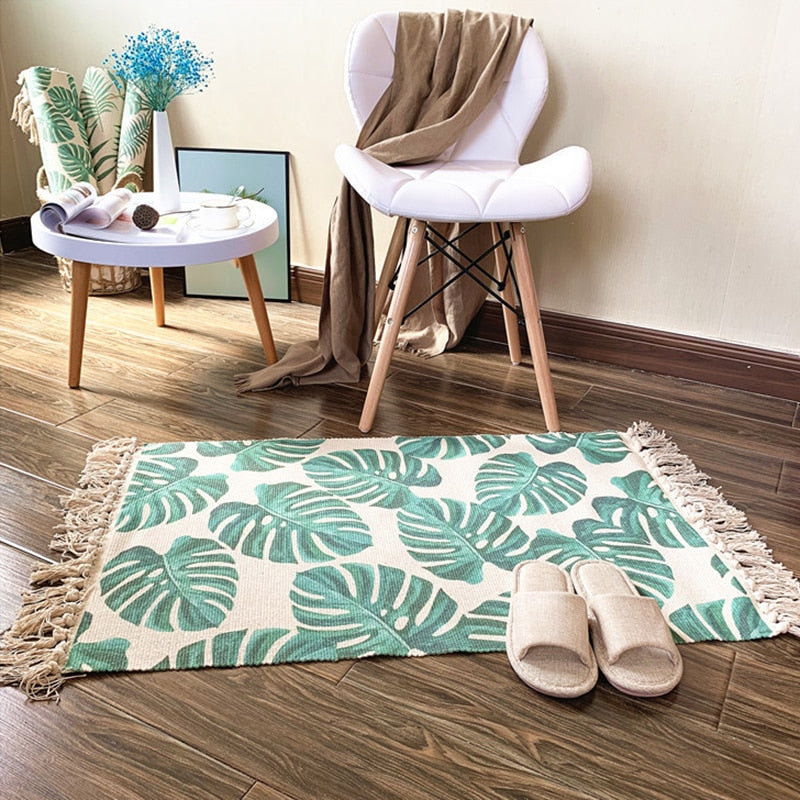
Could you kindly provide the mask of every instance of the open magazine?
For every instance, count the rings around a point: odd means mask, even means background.
[[[157,237],[177,237],[185,220],[168,216],[161,219],[154,229],[143,231],[132,222],[132,213],[135,207],[134,193],[124,188],[115,189],[101,196],[89,182],[78,182],[43,205],[40,214],[41,221],[49,229],[85,238],[118,242],[130,242],[157,241]]]

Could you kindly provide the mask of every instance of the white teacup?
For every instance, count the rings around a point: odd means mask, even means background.
[[[236,228],[250,216],[250,209],[236,202],[225,199],[214,200],[210,199],[200,203],[199,207],[192,219],[192,227],[201,228],[209,230],[224,230]]]

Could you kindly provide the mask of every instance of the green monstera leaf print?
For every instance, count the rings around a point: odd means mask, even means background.
[[[125,671],[128,667],[127,650],[130,646],[130,641],[121,637],[114,637],[95,642],[81,642],[82,638],[91,625],[94,616],[89,612],[85,612],[82,618],[76,634],[75,640],[70,648],[65,668],[65,672],[76,672],[83,671],[102,672]]]
[[[64,142],[58,146],[58,154],[63,171],[71,178],[75,181],[87,180],[93,176],[90,153],[85,145],[68,142]]]
[[[167,657],[152,668],[162,670],[173,669],[189,669],[207,667],[230,667],[240,665],[254,665],[266,663],[267,654],[276,642],[288,633],[286,629],[270,628],[251,631],[243,629],[218,634],[210,639],[202,639],[191,643],[181,648],[176,654],[172,664]]]
[[[424,653],[433,649],[439,637],[458,622],[457,605],[453,599],[427,581],[395,567],[354,563],[338,566],[316,567],[297,575],[290,595],[293,613],[298,625],[297,633],[276,653],[275,662],[295,660],[333,660],[360,657],[374,653],[401,656]]]
[[[499,455],[486,461],[479,469],[475,481],[476,497],[488,509],[507,515],[553,513],[563,511],[584,497],[587,487],[586,476],[579,469],[565,462],[556,462],[540,465],[526,451]]]
[[[398,508],[413,502],[414,498],[412,488],[437,486],[441,481],[441,476],[434,467],[415,457],[405,457],[394,451],[363,449],[337,452],[311,459],[303,465],[304,471],[312,480],[332,493],[354,503],[374,505],[386,508]]]
[[[116,526],[118,531],[125,532],[148,528],[164,523],[169,523],[205,509],[214,501],[218,500],[228,492],[227,476],[223,473],[207,475],[193,475],[199,463],[193,458],[172,455],[168,446],[157,450],[147,451],[137,465],[118,515]]]
[[[629,449],[616,431],[604,431],[577,434],[561,433],[538,435],[526,435],[526,440],[537,450],[552,455],[561,454],[572,448],[576,448],[590,464],[617,463],[625,459],[630,453]]]
[[[231,469],[237,471],[266,472],[307,458],[320,448],[324,440],[320,439],[275,439],[270,440],[247,442],[203,442],[198,445],[198,454],[211,457],[236,454]]]
[[[620,536],[620,531],[593,530],[588,527],[573,537],[548,529],[541,529],[536,532],[533,542],[538,557],[559,564],[568,570],[577,560],[597,558],[608,561],[623,569],[644,594],[663,599],[671,597],[674,591],[674,576],[671,568],[660,553],[653,547],[635,542]]]
[[[574,538],[545,528],[536,532],[535,543],[543,557],[568,567],[580,558],[599,558],[612,562],[625,571],[643,593],[656,598],[670,598],[674,592],[674,578],[671,568],[654,544],[667,548],[694,547],[707,548],[705,541],[679,514],[650,475],[643,471],[636,471],[621,478],[613,478],[611,482],[625,493],[625,497],[613,496],[600,496],[591,503],[598,517],[577,520],[573,525]]]
[[[508,437],[500,435],[472,435],[474,436],[410,437],[399,437],[395,440],[399,448],[405,455],[431,459],[435,458],[450,459],[471,455],[482,454],[498,448],[506,442]]]
[[[100,585],[103,599],[107,606],[128,622],[159,631],[196,631],[219,627],[232,607],[237,590],[238,575],[231,554],[215,541],[182,536],[174,541],[168,552],[162,555],[143,545],[138,545],[118,553],[103,569]]]
[[[464,614],[454,630],[454,634],[462,638],[464,642],[462,649],[469,652],[484,651],[492,652],[498,649],[497,645],[505,642],[510,603],[509,597],[505,595],[498,598],[488,600]]]
[[[315,488],[289,482],[277,484],[263,484],[256,487],[255,493],[259,503],[252,504],[237,502],[224,503],[215,508],[210,517],[209,525],[223,543],[232,548],[240,547],[244,555],[280,563],[326,562],[343,555],[351,555],[362,551],[373,544],[368,525],[344,502]]]
[[[39,135],[41,141],[45,142],[62,143],[70,142],[75,135],[73,127],[68,119],[58,114],[49,114],[48,116],[42,117],[41,121],[37,121],[37,127]]]
[[[52,112],[74,122],[81,122],[80,104],[77,91],[72,81],[70,87],[54,86],[47,91],[47,97],[52,108]]]
[[[423,499],[397,513],[400,539],[414,559],[435,575],[450,580],[457,580],[472,584],[481,583],[485,563],[493,564],[506,571],[511,570],[519,561],[535,557],[530,537],[507,517],[487,510],[480,505],[448,499],[441,500]]]
[[[750,597],[734,597],[728,601],[719,600],[694,606],[685,605],[670,614],[669,621],[679,641],[701,641],[710,640],[733,641],[771,637],[773,632],[760,616]]]
[[[644,543],[654,542],[663,547],[687,547],[708,548],[707,543],[703,539],[675,508],[652,477],[646,471],[636,471],[620,478],[613,478],[611,482],[625,493],[625,497],[607,496],[596,498],[592,503],[600,520],[581,520],[575,524],[576,535],[588,529],[592,532],[605,532],[612,535],[617,534],[626,540]]]

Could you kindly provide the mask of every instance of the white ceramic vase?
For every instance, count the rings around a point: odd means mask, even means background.
[[[175,156],[170,133],[169,123],[166,111],[154,111],[152,120],[153,148],[153,172],[154,204],[159,213],[165,213],[178,210],[180,206],[179,188]]]

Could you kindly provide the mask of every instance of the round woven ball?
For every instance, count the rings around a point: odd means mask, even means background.
[[[159,220],[159,214],[155,209],[148,205],[142,204],[135,209],[132,215],[132,220],[135,226],[143,230],[149,230],[155,227]]]

